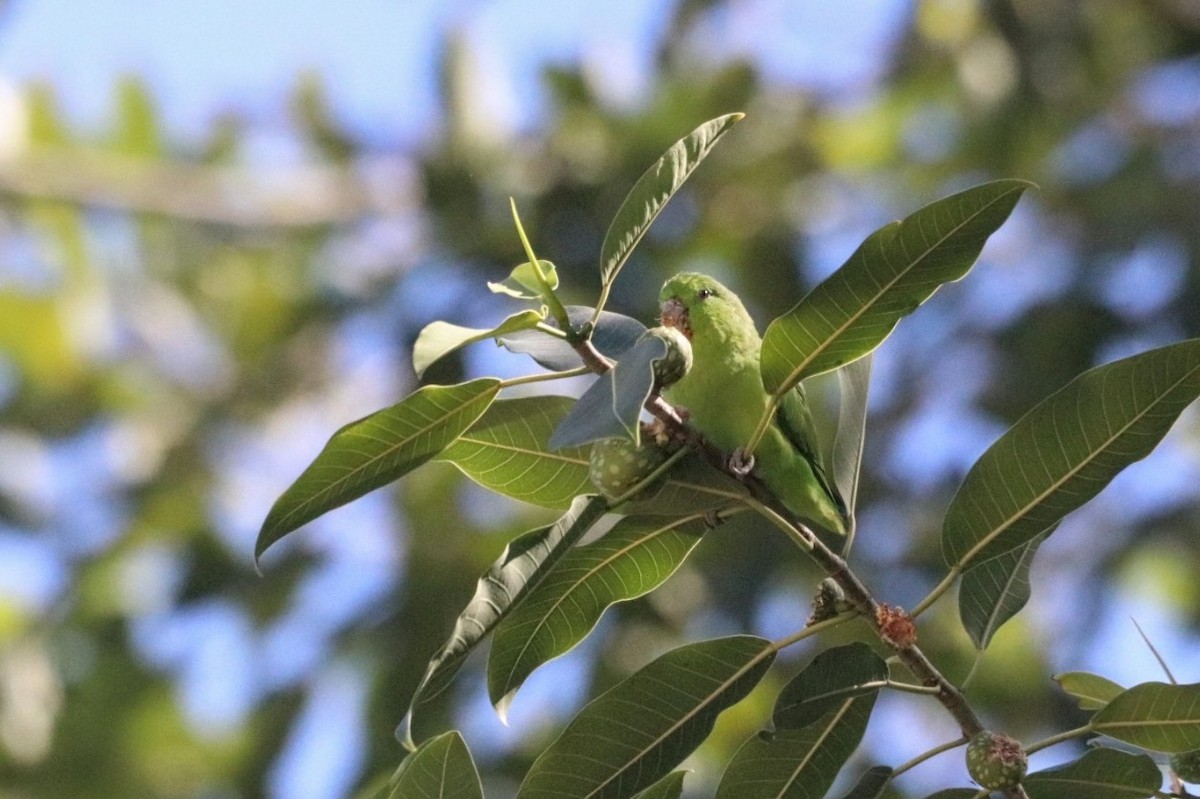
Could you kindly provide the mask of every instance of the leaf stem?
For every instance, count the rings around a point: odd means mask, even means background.
[[[889,679],[884,681],[882,687],[887,687],[896,690],[909,693],[925,695],[936,695],[940,690],[935,686],[919,685],[901,682]]]
[[[773,420],[778,406],[779,400],[777,396],[770,395],[767,406],[759,420],[750,439],[743,447],[744,455],[747,459],[752,456],[754,451],[761,442]]]
[[[848,610],[822,621],[810,624],[800,630],[773,643],[771,648],[777,652],[801,641],[811,636],[841,624],[859,616],[857,610]]]
[[[1024,747],[1025,753],[1030,754],[1068,740],[1086,735],[1093,731],[1091,723],[1077,728],[1056,734]]]
[[[509,388],[515,386],[592,374],[592,370],[586,367],[577,367],[577,368],[563,371],[534,374],[500,380],[500,388]]]
[[[942,744],[932,748],[918,755],[895,768],[890,776],[889,781],[928,760],[940,754],[966,744],[969,740],[965,735],[959,738]]]
[[[510,197],[510,207],[518,235],[537,280],[542,298],[547,305],[564,332],[571,330],[568,314],[545,275],[522,225],[514,198]]]
[[[642,492],[660,478],[680,460],[690,452],[686,447],[682,447],[662,463],[628,490],[611,501],[610,511]]]
[[[955,582],[961,574],[960,566],[956,566],[952,567],[940,583],[912,610],[910,614],[914,619],[920,615],[942,596]]]
[[[542,322],[538,322],[534,329],[558,338],[565,339],[569,337],[567,333],[560,328],[549,325]]]
[[[794,525],[770,507],[751,496],[747,495],[743,500],[746,505],[761,515],[786,534],[802,549],[810,553],[813,549],[815,536],[807,529]]]

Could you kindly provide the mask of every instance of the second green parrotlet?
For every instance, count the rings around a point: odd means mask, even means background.
[[[757,423],[769,406],[769,397],[762,383],[759,360],[762,341],[754,323],[737,295],[711,277],[694,273],[681,273],[667,280],[660,293],[662,325],[679,329],[692,342],[693,366],[684,377],[665,391],[666,398],[688,410],[690,423],[715,446],[734,455],[752,439]],[[781,400],[771,425],[753,453],[753,473],[794,513],[842,535],[846,532],[845,505],[821,464],[811,414],[802,388],[798,385]]]

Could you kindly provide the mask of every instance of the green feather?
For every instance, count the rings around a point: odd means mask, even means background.
[[[761,340],[754,323],[737,295],[711,277],[693,273],[681,273],[668,280],[660,293],[664,325],[680,327],[692,341],[693,369],[665,392],[668,400],[689,410],[691,424],[714,445],[730,454],[749,441],[760,418],[768,411],[771,399],[763,387],[759,363]],[[804,392],[799,386],[782,398],[768,431],[756,449],[754,473],[792,512],[841,534],[846,531],[845,505],[821,463],[817,436]]]

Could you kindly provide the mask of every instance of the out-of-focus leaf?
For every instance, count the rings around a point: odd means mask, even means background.
[[[1150,351],[1089,370],[1033,408],[983,454],[967,474],[946,515],[942,536],[942,551],[947,564],[961,569],[1012,550],[1051,529],[1063,516],[1091,499],[1126,466],[1146,456],[1166,433],[1180,413],[1200,394],[1200,339],[1193,339]]]
[[[1077,699],[1081,710],[1098,710],[1127,689],[1117,683],[1102,676],[1086,672],[1074,671],[1056,675],[1052,678],[1058,682],[1063,691]]]
[[[406,757],[395,775],[388,795],[389,799],[483,799],[482,785],[471,754],[458,731],[451,731],[430,739]]]
[[[769,641],[757,637],[741,635],[690,644],[670,651],[588,704],[534,763],[518,793],[518,799],[576,799],[580,797],[622,797],[651,786],[667,774],[708,736],[719,713],[746,696],[764,675],[777,654]]]
[[[837,430],[832,451],[832,475],[834,483],[846,504],[848,517],[853,520],[855,516],[856,503],[865,439],[868,405],[868,392],[873,358],[869,355],[838,370],[840,394],[840,405]]]
[[[1143,799],[1154,796],[1162,784],[1162,774],[1152,758],[1143,754],[1133,754],[1109,748],[1097,748],[1089,751],[1078,760],[1027,775],[1023,781],[1023,786],[1031,799]]]
[[[583,362],[572,346],[562,339],[539,331],[524,330],[507,333],[498,338],[499,343],[511,352],[530,355],[539,365],[552,371],[564,371],[582,366]],[[646,326],[631,317],[605,311],[601,313],[595,324],[590,340],[597,350],[607,357],[614,360],[631,347],[646,330]],[[590,322],[595,312],[593,308],[585,306],[567,306],[568,319],[573,328],[578,328]],[[554,320],[549,319],[546,324],[554,325]]]
[[[958,601],[961,621],[978,650],[986,649],[996,631],[1025,606],[1030,596],[1029,572],[1036,552],[1046,535],[1042,535],[1013,550],[978,564],[964,574],[960,585]]]
[[[469,653],[552,569],[554,565],[607,511],[608,504],[603,498],[582,496],[576,498],[568,512],[552,525],[527,532],[510,543],[498,559],[478,580],[475,594],[461,613],[448,640],[430,661],[422,680],[415,692],[397,735],[411,748],[413,741],[413,723],[416,709],[445,690]]]
[[[610,286],[633,250],[662,209],[721,138],[745,114],[735,113],[722,116],[704,123],[687,136],[674,144],[641,176],[620,206],[606,234],[601,250],[601,280],[604,287]]]
[[[684,778],[688,772],[682,770],[673,772],[652,786],[636,794],[633,799],[679,799],[682,794]]]
[[[495,293],[505,294],[518,299],[531,300],[542,299],[541,288],[531,262],[525,262],[514,268],[507,279],[499,282],[488,282],[489,289]],[[555,265],[549,261],[539,259],[538,262],[550,288],[557,289],[559,282]]]
[[[643,336],[585,391],[551,437],[550,446],[552,450],[577,446],[608,438],[627,438],[635,442],[639,442],[639,419],[644,404],[654,388],[654,363],[664,358],[669,352],[665,340],[655,336]]]
[[[317,457],[275,503],[264,522],[256,543],[255,555],[256,561],[268,547],[291,531],[329,511],[397,479],[437,455],[485,412],[500,390],[501,381],[493,378],[484,378],[453,386],[426,386],[394,405],[347,425],[336,432]]]
[[[574,497],[591,489],[588,474],[588,447],[580,447],[551,451],[547,444],[550,435],[575,402],[571,397],[537,396],[497,400],[477,422],[436,458],[450,462],[478,484],[506,496],[550,508],[566,508]]]
[[[145,83],[140,79],[133,77],[124,77],[119,81],[117,94],[116,125],[112,143],[114,151],[124,155],[147,158],[161,154],[163,148],[161,127],[159,123],[159,111]]]
[[[1008,217],[1020,197],[1031,184],[1018,180],[1000,180],[977,186],[925,206],[902,221],[890,223],[869,236],[844,265],[817,286],[787,313],[772,322],[764,335],[761,359],[764,387],[775,396],[782,396],[800,381],[859,359],[883,342],[901,318],[913,312],[943,284],[962,278],[975,262],[987,239]]]
[[[1173,754],[1200,748],[1200,684],[1176,685],[1151,682],[1133,686],[1112,699],[1093,716],[1091,727],[1093,731],[1148,750]]]
[[[843,799],[882,799],[893,774],[893,768],[885,766],[875,766],[866,771]]]
[[[865,694],[877,692],[889,675],[888,664],[865,643],[857,642],[832,648],[817,655],[780,693],[773,716],[774,724],[781,729],[794,729],[808,725],[839,707],[848,699]]]
[[[596,542],[569,551],[549,574],[522,601],[495,630],[488,668],[489,695],[502,714],[524,680],[540,665],[570,650],[592,630],[605,610],[614,603],[636,598],[658,587],[678,568],[707,528],[704,513],[677,518],[627,516]]]
[[[515,331],[532,329],[545,318],[541,312],[532,310],[524,310],[509,316],[494,328],[488,329],[469,328],[440,321],[436,321],[426,326],[420,333],[413,347],[412,362],[417,376],[421,377],[430,365],[451,352],[469,344]]]

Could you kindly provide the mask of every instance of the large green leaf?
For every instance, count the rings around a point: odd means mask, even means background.
[[[458,731],[450,731],[429,740],[407,756],[392,779],[391,789],[388,795],[389,799],[483,799],[482,785],[470,753]]]
[[[794,729],[806,726],[839,707],[848,699],[877,692],[888,678],[889,672],[886,662],[865,643],[857,642],[831,648],[820,653],[794,678],[781,690],[772,719],[779,729]]]
[[[540,665],[570,650],[591,631],[609,605],[641,596],[657,587],[677,569],[707,529],[703,513],[680,518],[626,516],[598,541],[569,551],[557,565],[497,628],[491,649],[488,670],[488,692],[503,717],[506,706],[525,679]]]
[[[697,455],[688,455],[673,467],[662,482],[649,489],[647,493],[623,505],[621,511],[630,515],[663,515],[680,516],[719,510],[741,503],[749,493],[743,484],[711,466]]]
[[[601,250],[601,281],[605,288],[611,285],[631,253],[662,209],[721,138],[745,114],[735,113],[722,116],[704,123],[687,136],[674,144],[640,177],[619,208],[606,234]]]
[[[1038,547],[1044,539],[1044,534],[1017,548],[974,566],[963,575],[958,597],[960,617],[966,630],[979,650],[986,649],[996,631],[1025,606],[1031,594],[1029,572]]]
[[[835,435],[831,461],[833,481],[847,507],[847,514],[852,520],[855,514],[866,428],[868,405],[868,393],[872,363],[872,358],[868,355],[838,370],[840,401],[837,430]]]
[[[495,492],[523,501],[550,508],[566,508],[574,496],[591,490],[588,475],[588,448],[582,447],[551,451],[547,444],[550,435],[575,402],[570,397],[536,396],[497,400],[478,421],[437,457],[453,464],[474,481]]]
[[[1178,685],[1152,682],[1137,685],[1116,696],[1093,716],[1091,727],[1093,731],[1148,750],[1175,754],[1200,748],[1200,684]]]
[[[894,773],[892,768],[887,766],[874,766],[863,773],[859,780],[842,799],[882,799]]]
[[[797,305],[769,325],[764,337],[761,357],[763,384],[774,396],[782,396],[804,378],[835,369],[865,355],[883,342],[898,322],[926,301],[942,284],[962,278],[973,265],[988,237],[1006,220],[1021,195],[1031,184],[1017,180],[1004,180],[983,184],[927,205],[900,222],[892,222],[869,236],[842,267],[813,289]]]
[[[746,696],[767,671],[776,654],[769,640],[742,635],[690,644],[668,652],[588,704],[533,764],[518,794],[518,799],[593,799],[625,797],[651,785],[667,774],[708,736],[719,713]]]
[[[1091,749],[1079,760],[1030,774],[1022,782],[1030,799],[1144,799],[1154,796],[1162,784],[1162,774],[1152,758],[1143,754],[1133,754],[1109,748]]]
[[[501,381],[493,378],[483,378],[453,386],[426,386],[396,404],[343,427],[335,433],[317,457],[275,503],[264,522],[256,543],[255,555],[256,561],[268,547],[288,533],[327,512],[397,479],[437,455],[485,412],[500,390]]]
[[[470,652],[552,569],[554,565],[607,511],[607,502],[600,497],[576,497],[568,512],[552,525],[527,532],[510,543],[498,559],[478,580],[475,593],[459,616],[448,640],[430,661],[422,680],[411,699],[408,711],[397,732],[407,745],[412,746],[414,715],[419,705],[429,701],[446,689]]]
[[[430,365],[451,352],[469,344],[517,331],[532,329],[545,318],[540,311],[525,310],[510,315],[494,328],[486,329],[469,328],[440,321],[432,322],[420,331],[413,348],[412,361],[415,372],[420,377]]]
[[[942,551],[947,564],[961,569],[1020,547],[1053,527],[1063,516],[1091,499],[1124,467],[1146,456],[1165,434],[1182,410],[1200,394],[1200,338],[1157,349],[1089,370],[1033,408],[983,454],[969,472],[947,511],[942,534]]]
[[[1105,677],[1087,672],[1074,671],[1055,675],[1053,679],[1058,682],[1063,691],[1077,699],[1080,709],[1087,710],[1097,710],[1103,707],[1126,689],[1119,684]]]
[[[682,794],[684,778],[688,772],[682,770],[673,772],[652,786],[636,794],[633,799],[679,799]]]
[[[583,360],[572,346],[565,339],[536,330],[518,330],[498,336],[499,343],[511,352],[530,355],[540,366],[553,371],[563,371],[583,366]],[[593,346],[606,357],[614,360],[631,347],[647,329],[640,321],[627,316],[605,311],[600,313],[591,331],[590,340]],[[572,328],[578,329],[590,323],[595,313],[595,308],[572,305],[566,307],[569,322]],[[554,319],[549,319],[546,324],[555,325]]]
[[[550,438],[550,449],[579,446],[594,441],[611,438],[624,438],[639,442],[639,420],[645,402],[649,397],[655,385],[654,364],[668,355],[668,346],[661,337],[647,335],[642,337],[616,361],[611,369],[598,377],[579,399]]]

